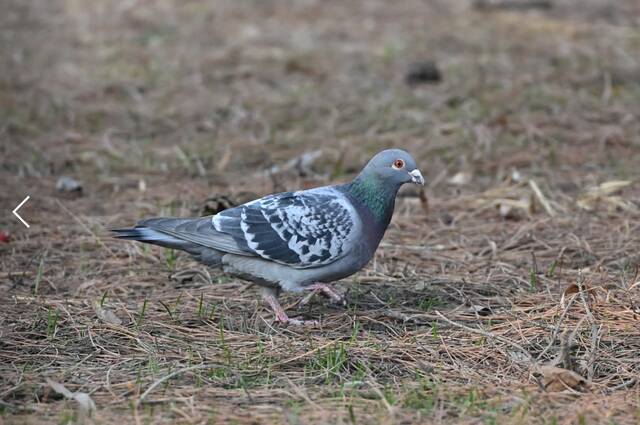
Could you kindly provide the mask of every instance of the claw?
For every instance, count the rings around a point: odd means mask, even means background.
[[[310,301],[320,290],[319,289],[315,289],[311,291],[301,299],[298,305],[301,306],[307,305]]]
[[[278,301],[274,294],[267,292],[263,292],[263,299],[267,302],[274,312],[276,321],[282,323],[283,325],[306,326],[310,326],[315,327],[320,325],[319,321],[313,320],[305,320],[290,318],[286,313]]]
[[[316,293],[320,292],[326,296],[339,305],[346,306],[346,298],[342,294],[335,290],[331,285],[324,283],[315,283],[304,288],[312,291],[303,298],[300,304],[305,305]]]

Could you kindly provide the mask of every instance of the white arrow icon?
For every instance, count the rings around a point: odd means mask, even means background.
[[[17,212],[30,198],[30,196],[26,196],[26,197],[12,212],[28,229],[30,226]]]

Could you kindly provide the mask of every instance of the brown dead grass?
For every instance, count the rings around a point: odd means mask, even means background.
[[[639,111],[640,14],[632,1],[605,8],[598,2],[561,1],[547,12],[478,12],[461,2],[257,2],[93,1],[60,0],[49,2],[13,2],[0,17],[4,71],[0,77],[2,207],[7,213],[28,193],[32,198],[21,213],[33,226],[27,230],[8,213],[0,218],[0,230],[11,233],[12,241],[1,245],[0,418],[7,423],[447,423],[634,424],[640,422],[640,330]],[[290,313],[323,320],[318,330],[277,327],[250,286],[199,266],[184,255],[110,239],[105,229],[125,225],[147,215],[196,215],[208,197],[224,194],[236,199],[349,179],[374,151],[389,146],[405,147],[415,155],[431,182],[425,197],[409,189],[400,195],[394,220],[371,266],[341,284],[350,302],[345,310],[320,299],[298,310],[296,296],[284,295]],[[436,60],[445,75],[442,84],[408,88],[402,76],[411,61]],[[46,381],[62,383],[69,391],[88,393],[98,408],[87,417],[73,400],[64,400]],[[60,195],[54,185],[61,175],[73,176],[84,184],[83,196]],[[310,166],[282,170],[289,160],[320,148],[323,155]]]

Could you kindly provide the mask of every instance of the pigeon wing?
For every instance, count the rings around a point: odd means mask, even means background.
[[[360,226],[355,209],[341,193],[327,188],[322,188],[307,191],[289,192],[268,196],[241,206],[221,212],[213,217],[213,225],[217,231],[232,236],[239,247],[265,259],[300,269],[318,267],[332,263],[346,254],[353,242]]]

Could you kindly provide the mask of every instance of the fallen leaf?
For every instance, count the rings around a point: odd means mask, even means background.
[[[565,299],[570,296],[574,294],[578,294],[580,292],[580,288],[577,284],[573,283],[568,286],[563,292],[561,297],[560,304],[564,310],[565,304]],[[586,293],[588,302],[594,301],[596,294],[596,289],[592,288],[585,284],[583,284],[583,289]]]
[[[84,413],[90,413],[96,410],[96,406],[89,394],[82,392],[72,392],[66,388],[63,384],[47,379],[47,384],[56,392],[64,396],[65,398],[75,400],[80,405],[80,410]]]
[[[580,375],[570,370],[552,366],[540,366],[540,371],[542,374],[544,388],[549,392],[560,392],[568,389],[575,390],[579,390],[584,389],[587,385],[587,381]]]
[[[426,289],[427,287],[428,286],[426,282],[419,282],[414,285],[414,290],[418,291],[422,291]]]
[[[452,177],[448,180],[449,184],[460,186],[466,185],[470,182],[472,177],[471,173],[467,172],[458,172]]]
[[[504,218],[514,218],[517,216],[512,215],[512,206],[504,203],[500,203],[502,204],[499,204],[499,214]]]
[[[122,320],[118,317],[112,311],[102,307],[99,302],[95,301],[93,307],[94,305],[94,310],[99,319],[105,322],[117,325],[122,325]]]
[[[286,171],[295,170],[298,176],[303,177],[313,175],[312,166],[323,154],[323,150],[314,150],[303,154],[288,161],[282,165],[274,165],[265,173],[268,175],[278,174]]]
[[[56,392],[62,395],[66,398],[73,399],[73,393],[70,391],[63,385],[54,381],[47,379],[47,382],[50,387]]]
[[[624,188],[632,184],[632,181],[626,180],[615,180],[611,181],[605,182],[594,188],[591,190],[594,192],[601,195],[608,195],[613,194],[618,192]]]
[[[605,204],[612,208],[618,208],[629,211],[637,211],[637,207],[634,203],[619,196],[613,196],[633,183],[631,180],[612,180],[587,189],[580,195],[576,201],[578,207],[588,211],[593,211],[600,204]]]
[[[94,402],[88,393],[80,392],[74,393],[74,399],[78,402],[82,410],[86,412],[92,412],[96,410],[96,406]]]
[[[522,212],[528,215],[534,214],[533,201],[531,197],[523,196],[520,200],[506,199],[500,199],[496,201],[496,205],[501,216],[506,219],[516,219],[520,218],[519,212]]]

